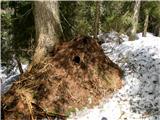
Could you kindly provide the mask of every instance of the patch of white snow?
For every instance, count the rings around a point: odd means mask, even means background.
[[[19,69],[16,67],[18,66],[14,67],[12,71],[8,74],[7,75],[4,71],[8,68],[2,67],[0,68],[0,72],[1,86],[1,93],[2,95],[8,91],[12,85],[13,82],[19,78],[19,73],[20,75]],[[25,64],[22,64],[22,68],[24,72],[25,71],[27,70],[27,66],[29,65]]]

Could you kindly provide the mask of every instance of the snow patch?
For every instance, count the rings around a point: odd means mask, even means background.
[[[14,67],[12,71],[10,73],[6,74],[5,72],[7,68],[6,67],[2,67],[1,65],[0,72],[1,86],[1,93],[2,95],[8,91],[12,85],[13,82],[19,78],[20,71],[19,71],[18,67]],[[22,64],[22,67],[23,71],[26,71],[28,66],[27,64]]]

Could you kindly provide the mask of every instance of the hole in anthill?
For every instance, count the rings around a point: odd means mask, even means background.
[[[79,56],[75,56],[73,59],[73,61],[79,64],[80,62],[80,57]]]

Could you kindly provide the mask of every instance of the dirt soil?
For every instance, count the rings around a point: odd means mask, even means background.
[[[98,104],[102,98],[110,95],[122,86],[122,72],[120,68],[115,64],[107,57],[105,56],[101,47],[95,40],[89,37],[80,37],[72,40],[73,41],[63,43],[56,46],[50,56],[40,63],[32,67],[31,71],[25,73],[20,76],[19,80],[16,81],[11,88],[2,98],[2,111],[3,119],[8,120],[32,120],[46,118],[49,120],[55,119],[53,118],[57,117],[62,119],[66,119],[69,114],[77,109],[82,109],[85,107],[92,107]]]

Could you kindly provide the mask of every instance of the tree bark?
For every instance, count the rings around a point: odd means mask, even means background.
[[[63,39],[63,35],[62,28],[60,23],[59,14],[58,1],[54,1],[48,0],[50,1],[35,1],[34,4],[35,9],[34,10],[35,23],[36,35],[37,47],[36,47],[34,55],[32,60],[32,64],[36,64],[43,60],[49,53],[50,52],[53,50],[53,46],[58,43],[59,43],[59,41]]]
[[[149,16],[149,11],[147,10],[146,12],[144,25],[144,30],[142,36],[145,37],[146,37],[147,30],[148,28]]]
[[[99,10],[100,8],[99,12],[100,10],[99,17],[99,33],[102,33],[102,27],[103,29],[102,25],[103,27],[101,20],[101,16],[103,13],[103,1],[99,1],[100,6],[99,4],[100,7]]]
[[[97,38],[97,36],[99,33],[99,28],[100,14],[100,2],[98,1],[96,1],[96,10],[95,17],[96,15],[95,23],[95,27],[94,38]]]
[[[135,2],[134,11],[134,13],[132,23],[132,28],[130,36],[130,40],[134,40],[136,37],[137,28],[138,24],[139,13],[140,7],[140,1],[138,0]]]
[[[159,29],[158,33],[158,37],[160,37],[160,25],[159,28],[157,29]]]

